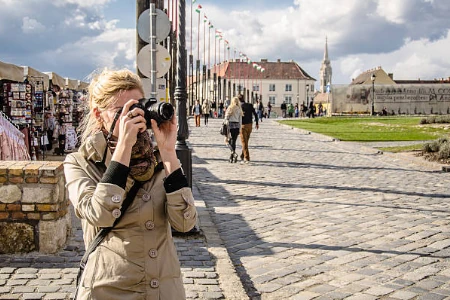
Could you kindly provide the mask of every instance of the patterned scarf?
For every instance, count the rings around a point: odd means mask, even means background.
[[[151,179],[154,173],[157,163],[156,158],[153,152],[152,141],[149,133],[147,130],[142,133],[138,133],[137,139],[136,143],[132,147],[130,163],[130,175],[136,180],[140,182],[145,182]],[[117,137],[111,135],[111,139],[107,143],[110,150],[112,155],[117,145]],[[101,129],[106,139],[107,135],[108,137],[108,133],[105,129]]]

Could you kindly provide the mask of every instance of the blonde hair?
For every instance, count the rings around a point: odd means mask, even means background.
[[[237,97],[233,97],[227,110],[230,110],[230,114],[234,113],[236,110],[240,110],[242,116],[245,113],[242,110],[239,98]]]
[[[127,69],[117,70],[110,70],[106,69],[91,80],[88,90],[89,94],[87,101],[85,101],[85,114],[78,129],[78,133],[80,134],[82,144],[90,136],[102,129],[102,124],[95,116],[93,112],[94,108],[96,108],[101,111],[113,106],[120,96],[121,93],[129,90],[138,89],[143,94],[145,93],[139,76]]]

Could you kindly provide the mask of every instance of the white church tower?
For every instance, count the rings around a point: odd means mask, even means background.
[[[330,62],[328,55],[328,51],[327,38],[326,39],[324,57],[320,70],[320,92],[322,93],[326,93],[327,91],[327,84],[332,84],[332,70]]]

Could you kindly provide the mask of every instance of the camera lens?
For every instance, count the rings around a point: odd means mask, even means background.
[[[172,119],[174,113],[174,109],[172,105],[168,103],[160,103],[159,108],[159,114],[160,118],[164,120],[168,120]]]

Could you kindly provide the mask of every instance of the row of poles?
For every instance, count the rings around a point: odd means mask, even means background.
[[[174,58],[178,56],[180,41],[180,29],[184,31],[183,37],[186,42],[186,11],[190,10],[189,36],[190,40],[189,49],[189,58],[186,64],[186,79],[188,99],[187,107],[190,111],[196,99],[203,103],[206,99],[217,106],[222,102],[241,93],[247,101],[262,100],[262,80],[265,69],[261,63],[254,62],[244,53],[234,48],[232,59],[230,42],[224,36],[221,30],[216,29],[204,12],[204,8],[194,0],[186,0],[190,2],[189,8],[184,0],[184,10],[179,9],[182,4],[179,0],[137,0],[137,16],[150,7],[150,3],[154,3],[156,8],[164,11],[171,21],[172,29],[168,37],[161,43],[169,52],[172,58],[172,65],[165,77],[168,84],[169,98],[174,105],[177,70],[182,67]],[[137,52],[147,44],[137,36]],[[227,76],[224,76],[226,71],[226,62],[229,62]],[[182,13],[184,17],[182,26],[180,18]],[[183,43],[183,50],[187,51],[186,43]],[[195,28],[194,15],[198,20]],[[196,56],[194,61],[194,50],[196,50]],[[139,76],[144,77],[138,70]]]
[[[215,29],[212,23],[205,14],[202,6],[196,3],[198,0],[189,0],[190,4],[190,33],[189,58],[187,67],[188,87],[188,99],[190,108],[197,99],[202,103],[206,100],[211,101],[218,107],[219,102],[222,102],[238,94],[243,94],[245,99],[249,99],[253,101],[258,98],[261,99],[263,72],[266,70],[261,65],[254,62],[244,53],[234,48],[233,65],[232,73],[228,72],[228,81],[225,75],[225,62],[229,62],[231,58],[230,50],[231,48],[229,41],[225,39],[221,30]],[[178,12],[177,0],[167,0],[167,9],[166,11],[176,30],[178,21],[176,17]],[[214,38],[214,63],[211,62],[212,35]],[[194,55],[195,35],[194,28],[196,31],[196,58],[194,61]],[[194,17],[197,13],[197,28],[194,27]],[[239,59],[235,58],[239,52]],[[250,73],[249,69],[255,70]],[[203,52],[200,51],[203,45]],[[176,42],[176,38],[171,40]]]
[[[191,19],[190,30],[189,78],[189,85],[190,89],[189,98],[190,106],[195,100],[199,100],[202,104],[205,100],[212,101],[217,106],[219,101],[223,101],[232,97],[240,93],[244,95],[245,99],[254,101],[258,96],[252,93],[262,89],[262,73],[265,69],[261,66],[252,62],[244,53],[239,52],[239,61],[236,60],[236,48],[234,49],[233,64],[233,68],[232,72],[228,72],[228,82],[225,75],[226,69],[225,63],[229,61],[231,57],[230,52],[231,47],[229,41],[224,38],[222,31],[217,29],[211,32],[214,26],[203,11],[203,7],[198,3],[195,7],[196,0],[192,0],[190,7],[190,15]],[[245,64],[251,64],[260,71],[260,80],[257,90],[254,86],[255,76],[252,76],[251,85],[249,89],[250,82],[248,68]],[[194,62],[193,43],[194,31],[193,33],[194,22],[193,18],[194,12],[194,8],[197,15],[197,57],[195,65],[195,76],[194,73]],[[212,32],[214,35],[214,65],[211,65],[211,38]],[[203,12],[203,40],[201,39],[201,16]],[[201,42],[203,42],[203,57],[200,56]],[[208,57],[206,60],[206,44],[208,44]],[[221,48],[223,45],[223,63],[221,59]],[[235,82],[238,78],[238,83]],[[201,58],[203,63],[201,65]]]

